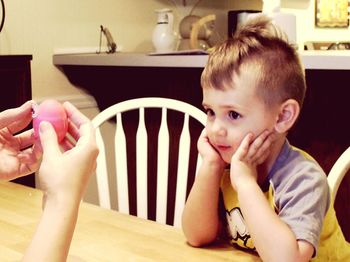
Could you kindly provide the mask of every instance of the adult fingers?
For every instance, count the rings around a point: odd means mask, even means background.
[[[90,121],[81,125],[79,130],[80,134],[80,136],[77,142],[77,146],[85,144],[90,145],[96,144],[95,131],[95,130],[91,122]]]
[[[69,102],[64,102],[63,105],[67,113],[68,119],[70,119],[74,125],[76,125],[79,129],[82,124],[84,124],[91,121],[83,114],[73,105]]]
[[[33,129],[29,129],[31,130],[28,130],[16,135],[15,137],[18,141],[20,148],[26,148],[32,145],[35,141],[35,139],[33,135]]]
[[[39,165],[40,161],[41,154],[35,151],[34,148],[29,148],[23,151],[18,154],[18,158],[19,158],[21,163],[26,165],[30,166],[30,169],[32,172],[36,172]]]
[[[75,142],[72,142],[70,138],[66,137],[61,141],[60,146],[63,150],[65,152],[72,149],[75,145]]]
[[[69,131],[73,138],[77,141],[77,145],[87,143],[91,143],[95,141],[95,130],[89,118],[88,118],[78,110],[75,106],[68,102],[66,102],[62,105],[65,107],[68,117],[70,121],[69,127]]]
[[[55,131],[53,127],[49,122],[43,121],[40,124],[39,129],[39,133],[41,144],[43,151],[43,156],[44,160],[46,156],[55,156],[59,154],[60,152],[59,145],[57,141],[57,136]]]
[[[32,106],[34,102],[34,101],[30,100],[32,101],[28,101],[19,107],[15,108],[8,109],[0,113],[0,129],[11,126],[11,132],[15,133],[15,132],[19,131],[18,128],[22,128],[20,130],[24,128],[24,127],[28,125],[31,119]]]
[[[13,134],[17,133],[21,131],[29,125],[32,120],[32,116],[31,113],[14,122],[7,126],[8,129],[11,134]]]
[[[70,120],[68,120],[68,129],[67,131],[72,138],[76,141],[78,140],[80,136],[80,132],[78,127]]]

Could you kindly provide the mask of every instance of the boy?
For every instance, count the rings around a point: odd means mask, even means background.
[[[304,72],[295,49],[287,43],[281,32],[268,18],[262,16],[251,20],[237,32],[234,37],[216,48],[210,56],[202,75],[201,82],[203,90],[203,105],[207,113],[207,124],[198,141],[198,148],[203,160],[190,193],[183,213],[182,226],[188,242],[193,246],[202,246],[212,242],[219,236],[221,222],[223,222],[231,243],[245,249],[257,251],[263,261],[308,261],[313,258],[320,261],[350,261],[350,250],[338,225],[330,198],[330,194],[326,176],[321,168],[311,157],[290,145],[286,138],[288,131],[294,124],[298,117],[304,98],[306,88]],[[222,203],[226,212],[217,212]]]

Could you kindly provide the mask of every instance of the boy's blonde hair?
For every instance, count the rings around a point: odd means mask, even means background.
[[[232,39],[229,39],[222,44],[214,48],[203,71],[201,78],[201,82],[202,88],[213,88],[223,90],[232,87],[234,73],[239,74],[241,69],[252,69],[253,77],[257,77],[257,95],[262,98],[266,105],[273,105],[284,102],[288,99],[294,99],[302,106],[305,94],[306,87],[304,71],[295,48],[288,43],[286,36],[279,28],[274,25],[270,19],[262,15],[248,21],[245,25],[238,29]]]

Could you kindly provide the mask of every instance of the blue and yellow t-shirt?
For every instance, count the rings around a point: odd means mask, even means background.
[[[297,239],[306,241],[313,245],[315,249],[315,256],[312,261],[350,261],[350,244],[346,242],[337,220],[330,194],[326,175],[318,164],[309,156],[304,152],[291,146],[286,141],[280,153],[269,174],[267,187],[265,193],[267,199],[271,206],[279,216],[291,229],[294,233]],[[231,243],[239,246],[244,249],[255,250],[253,241],[246,226],[240,208],[236,193],[231,185],[229,170],[227,170],[223,176],[221,183],[221,188],[225,210],[227,230]]]

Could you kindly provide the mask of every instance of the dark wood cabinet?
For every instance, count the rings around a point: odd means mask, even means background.
[[[0,55],[0,87],[1,91],[0,100],[0,111],[11,108],[20,106],[22,104],[26,101],[32,99],[31,78],[31,65],[32,55]],[[35,181],[34,174],[21,178],[15,179],[14,182],[23,184],[34,187],[35,185]]]

